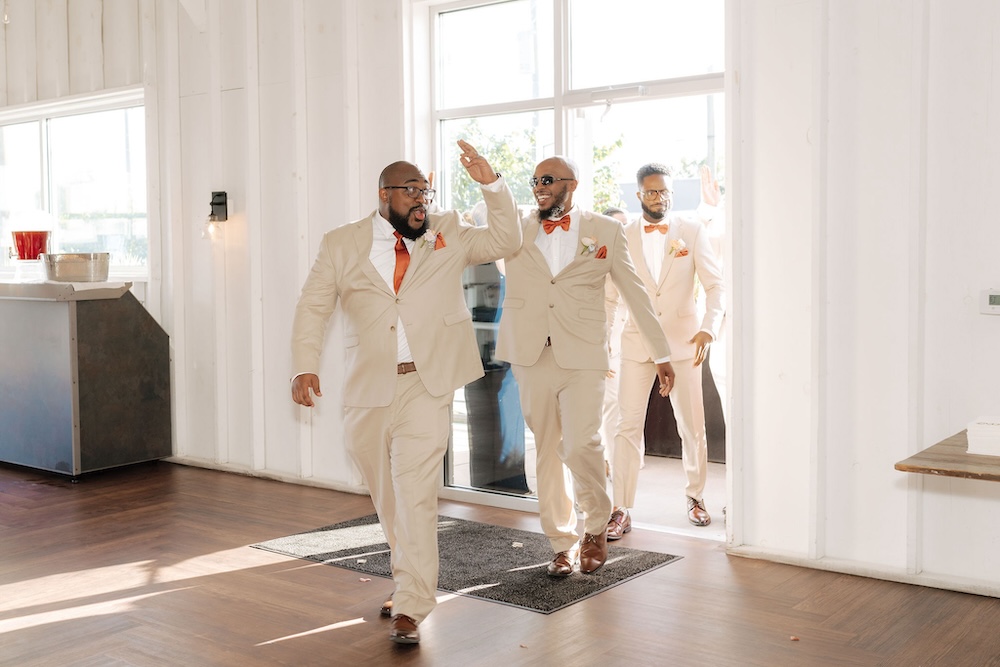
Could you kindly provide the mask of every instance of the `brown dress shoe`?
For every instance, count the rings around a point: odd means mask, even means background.
[[[688,495],[687,500],[688,516],[690,523],[696,526],[708,526],[711,522],[711,518],[705,507],[703,500],[696,500]]]
[[[567,577],[572,574],[578,561],[579,551],[578,544],[569,550],[557,553],[553,559],[548,565],[547,570],[548,575],[554,577]]]
[[[626,508],[614,509],[607,527],[607,540],[612,541],[617,540],[622,538],[624,534],[631,531],[631,518]]]
[[[605,528],[599,535],[585,534],[580,546],[580,572],[587,574],[593,573],[603,565],[607,559],[608,550],[607,547],[607,531]]]
[[[390,596],[383,604],[380,609],[380,615],[384,617],[391,617],[392,613],[392,596]]]
[[[416,621],[410,617],[403,614],[397,614],[392,617],[390,628],[390,637],[391,641],[402,644],[415,644],[420,642],[420,636]]]

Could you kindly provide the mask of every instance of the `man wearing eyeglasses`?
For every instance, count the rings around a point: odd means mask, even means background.
[[[706,228],[702,221],[671,214],[673,181],[669,167],[651,162],[637,171],[638,197],[643,213],[642,218],[626,228],[626,235],[641,278],[656,310],[660,325],[669,342],[676,379],[670,398],[682,445],[682,460],[686,478],[685,496],[689,523],[706,527],[712,521],[702,498],[707,476],[707,442],[702,385],[702,366],[712,342],[717,338],[725,310],[723,275]],[[646,344],[643,331],[629,319],[623,330],[621,344],[621,368],[619,380],[619,418],[613,450],[612,481],[614,508],[608,527],[608,540],[619,539],[632,528],[629,510],[635,502],[649,392],[656,370],[653,360],[657,352]],[[705,293],[705,313],[698,318],[695,283],[696,277]],[[715,205],[708,201],[703,174],[703,205]]]
[[[522,241],[515,199],[504,181],[468,142],[459,141],[462,165],[480,186],[487,208],[487,226],[477,227],[465,222],[457,211],[428,212],[434,193],[426,176],[413,164],[398,161],[384,168],[378,183],[378,209],[366,218],[326,233],[297,305],[292,330],[293,367],[292,398],[299,405],[314,407],[314,397],[322,396],[318,374],[327,323],[339,301],[344,323],[344,423],[346,447],[369,490],[390,550],[395,591],[382,608],[382,615],[391,616],[390,640],[408,645],[420,641],[418,626],[434,608],[438,577],[437,492],[450,429],[450,408],[455,390],[484,375],[470,313],[464,297],[462,274],[467,266],[491,262],[515,251]]]
[[[608,357],[608,305],[615,305],[605,299],[605,282],[609,275],[655,354],[661,396],[668,395],[673,379],[669,347],[629,254],[622,225],[614,219],[575,207],[572,198],[578,183],[578,170],[568,159],[556,156],[539,162],[530,181],[538,207],[522,218],[523,242],[519,250],[505,258],[506,290],[495,356],[509,362],[518,384],[525,420],[535,436],[537,488],[541,526],[556,553],[546,570],[550,577],[568,577],[577,565],[585,575],[598,570],[607,560],[606,526],[613,506],[606,490],[606,472],[600,430]],[[574,499],[585,516],[582,539],[579,535]],[[572,473],[572,489],[567,488],[564,466]]]

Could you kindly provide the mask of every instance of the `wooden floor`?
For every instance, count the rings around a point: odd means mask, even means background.
[[[388,624],[377,612],[393,585],[386,579],[363,580],[356,572],[282,557],[247,545],[371,513],[368,497],[159,462],[92,475],[75,484],[62,477],[0,465],[0,665],[21,667],[145,665],[222,666],[290,665],[587,666],[635,665],[718,666],[928,665],[969,666],[1000,665],[1000,600],[727,556],[719,542],[635,529],[622,544],[683,555],[683,559],[548,616],[462,596],[444,599],[422,627],[422,644],[404,648],[388,642]],[[538,531],[536,515],[442,501],[442,514]]]

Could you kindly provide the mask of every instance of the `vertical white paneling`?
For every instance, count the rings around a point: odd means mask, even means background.
[[[103,0],[70,0],[67,5],[70,29],[69,34],[69,80],[71,94],[79,94],[104,89],[103,4]]]
[[[70,91],[69,81],[68,20],[67,0],[36,0],[37,89],[39,100],[48,100],[68,95]]]
[[[23,0],[12,7],[8,13],[11,22],[4,26],[6,37],[7,104],[14,105],[37,101],[36,23],[35,18],[35,0]]]
[[[140,41],[139,0],[105,0],[103,4],[103,63],[104,87],[113,88],[135,84],[142,80]]]
[[[309,146],[309,110],[307,102],[307,83],[305,17],[304,0],[291,0],[291,36],[290,45],[292,53],[293,96],[295,109],[294,113],[296,194],[295,200],[297,252],[296,265],[308,264],[311,256],[308,231],[310,218],[309,203],[309,164],[308,160]],[[302,429],[299,440],[299,474],[305,478],[313,477],[313,460],[312,451],[315,446],[313,439]]]
[[[212,240],[212,267],[214,291],[214,306],[212,310],[216,322],[214,358],[215,368],[215,402],[218,408],[215,418],[216,444],[215,461],[226,463],[230,462],[230,445],[229,430],[232,405],[229,398],[230,323],[226,302],[227,286],[226,261],[228,240],[226,232],[229,224],[223,224],[217,238]],[[208,152],[206,161],[210,166],[209,177],[205,191],[209,202],[213,191],[227,191],[223,171],[224,157],[221,76],[221,49],[220,38],[221,18],[219,1],[213,0],[207,8],[208,76],[209,140],[205,146]]]
[[[264,246],[261,189],[262,174],[261,157],[258,26],[256,2],[246,10],[244,29],[246,52],[246,154],[245,197],[249,256],[250,340],[250,361],[251,418],[253,438],[251,457],[252,468],[256,470],[265,469],[267,462],[267,442],[265,394],[265,362],[263,266]],[[286,425],[290,420],[289,411],[284,413]]]
[[[178,41],[180,46],[179,61],[179,92],[181,97],[197,94],[203,94],[207,92],[209,87],[209,69],[207,65],[210,59],[209,42],[209,35],[204,26],[194,23],[186,11],[178,11]]]
[[[246,60],[247,56],[246,13],[253,10],[253,4],[242,0],[217,0],[220,7],[219,41],[220,73],[222,90],[231,90],[246,87]]]
[[[290,419],[300,409],[291,401],[288,383],[291,310],[301,286],[294,271],[287,270],[296,263],[298,245],[296,223],[299,181],[296,137],[293,28],[292,14],[288,5],[261,1],[257,3],[260,135],[260,215],[262,234],[261,284],[262,288],[264,363],[264,392],[267,469],[297,476],[300,470],[300,453]],[[312,414],[340,408],[325,401]]]
[[[167,238],[163,231],[163,218],[161,214],[161,203],[160,100],[158,93],[160,86],[157,52],[156,0],[140,0],[140,37],[145,105],[147,172],[147,194],[149,237],[151,241],[151,252],[148,259],[149,285],[145,305],[154,318],[162,325],[164,321],[162,309],[163,289],[163,239]]]
[[[738,279],[748,276],[750,288],[743,291],[741,309],[749,342],[744,341],[747,397],[752,397],[752,417],[744,444],[744,471],[750,481],[744,491],[745,512],[743,525],[745,541],[780,551],[803,553],[807,551],[812,487],[809,472],[815,434],[813,419],[813,309],[822,305],[812,303],[815,221],[813,154],[815,62],[816,2],[790,3],[776,2],[743,3],[750,38],[744,43],[742,76],[750,83],[744,87],[744,137],[752,137],[756,150],[744,153],[746,160],[742,174],[753,174],[749,205],[743,212],[745,271]],[[781,257],[781,262],[759,261],[760,257]]]
[[[7,32],[6,27],[0,22],[0,106],[7,106],[7,62],[8,58],[7,51]],[[0,19],[2,19],[2,14],[0,14]]]

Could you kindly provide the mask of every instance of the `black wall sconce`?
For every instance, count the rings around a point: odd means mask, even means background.
[[[206,219],[204,232],[202,233],[203,238],[213,238],[222,231],[220,224],[228,219],[228,199],[226,191],[213,191],[211,196],[210,207],[210,213]]]

